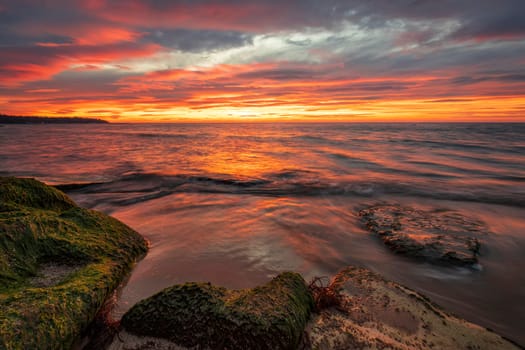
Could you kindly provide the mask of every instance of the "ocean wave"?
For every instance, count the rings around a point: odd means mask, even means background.
[[[120,205],[130,205],[155,199],[176,193],[212,193],[269,196],[335,196],[380,197],[384,195],[394,195],[418,197],[442,200],[474,202],[505,205],[519,207],[525,207],[525,193],[516,192],[513,188],[496,187],[477,188],[472,186],[431,186],[423,184],[404,182],[386,181],[378,179],[371,180],[338,182],[316,179],[312,176],[306,176],[300,171],[291,170],[268,175],[265,179],[235,178],[217,175],[199,175],[189,174],[167,175],[148,173],[141,173],[129,174],[108,182],[62,184],[54,186],[68,193],[99,194],[113,194],[118,199],[114,203]],[[122,194],[129,194],[122,199]]]
[[[128,134],[128,135],[137,137],[146,138],[167,138],[184,139],[188,139],[189,137],[188,135],[184,134],[178,134],[172,133],[166,134],[168,133],[134,133],[132,134]]]
[[[511,153],[521,155],[525,150],[525,148],[520,146],[509,146],[499,143],[496,145],[476,144],[464,142],[439,141],[429,140],[404,139],[399,140],[390,140],[387,142],[396,143],[400,143],[409,145],[413,147],[425,147],[444,149],[463,150],[471,152],[484,153],[488,152],[493,153]]]

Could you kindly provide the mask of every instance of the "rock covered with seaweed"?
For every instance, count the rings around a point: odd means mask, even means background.
[[[120,283],[136,259],[147,251],[146,241],[137,233],[119,221],[99,212],[80,208],[62,192],[33,179],[8,178],[0,178],[0,349],[68,349],[92,320],[107,298]]]
[[[122,317],[122,326],[127,332],[137,335],[164,339],[183,347],[208,349],[296,349],[300,342],[313,305],[312,297],[301,275],[285,271],[266,284],[252,289],[230,290],[207,283],[188,283],[170,287],[149,298],[138,303]]]

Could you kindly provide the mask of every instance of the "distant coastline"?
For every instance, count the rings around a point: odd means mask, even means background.
[[[0,114],[0,124],[64,124],[75,123],[73,124],[88,123],[107,124],[110,122],[100,119],[92,118],[70,117],[54,117],[32,116],[16,116]]]

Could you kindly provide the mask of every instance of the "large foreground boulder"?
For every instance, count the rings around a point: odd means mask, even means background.
[[[359,214],[365,221],[366,227],[373,233],[377,234],[381,239],[393,252],[413,258],[436,264],[459,266],[472,266],[478,263],[477,257],[480,249],[479,237],[487,234],[487,229],[483,223],[477,220],[464,216],[457,212],[445,209],[432,210],[430,211],[393,204],[381,204],[360,210]]]
[[[80,208],[62,192],[35,180],[0,177],[0,349],[69,349],[81,333],[93,319],[97,312],[130,269],[135,260],[146,252],[147,244],[139,234],[117,220],[101,213]]]
[[[375,349],[479,349],[518,349],[520,348],[500,336],[486,329],[450,315],[422,295],[401,285],[387,280],[368,270],[355,267],[347,267],[336,275],[330,287],[330,291],[339,293],[338,301],[334,307],[324,309],[312,319],[308,325],[306,332],[310,348],[320,350]]]
[[[313,305],[312,297],[301,275],[295,273],[287,272],[281,274],[265,285],[251,289],[239,290],[230,290],[205,283],[188,283],[168,288],[149,298],[138,303],[123,316],[121,323],[127,332],[144,337],[158,338],[134,338],[136,346],[128,344],[120,348],[127,349],[173,349],[179,346],[190,348],[211,349],[296,349],[300,342]],[[117,348],[121,339],[116,339],[113,348]],[[159,338],[171,342],[167,343],[158,342]]]

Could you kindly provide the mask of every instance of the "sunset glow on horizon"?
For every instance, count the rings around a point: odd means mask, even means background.
[[[459,121],[525,121],[525,4],[522,0],[442,1],[333,0],[325,1],[164,1],[142,0],[121,1],[99,0],[68,1],[58,0],[46,2],[24,0],[0,2],[0,113],[18,115],[94,117],[116,122],[238,121],[344,121],[348,122]]]

